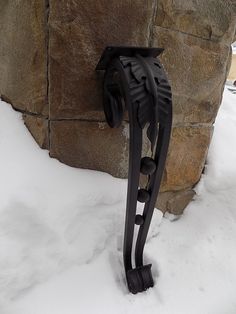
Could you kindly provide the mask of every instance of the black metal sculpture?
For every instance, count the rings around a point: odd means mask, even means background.
[[[158,194],[167,154],[171,131],[172,119],[172,110],[171,89],[164,70],[157,57],[164,49],[156,48],[118,47],[107,47],[104,52],[97,66],[96,70],[105,70],[104,83],[104,109],[107,122],[112,128],[119,127],[122,121],[125,109],[128,109],[130,129],[130,143],[128,184],[126,216],[123,255],[127,281],[129,290],[134,294],[146,290],[154,285],[151,270],[151,264],[143,265],[143,252],[156,201]],[[150,141],[151,147],[152,157],[142,157],[142,144],[143,132],[146,125],[147,129],[146,135]],[[134,230],[135,225],[139,225],[138,235],[136,241],[134,257],[134,263],[132,258]],[[147,185],[145,189],[139,188],[140,172],[147,177]],[[145,203],[142,215],[136,215],[137,201]]]

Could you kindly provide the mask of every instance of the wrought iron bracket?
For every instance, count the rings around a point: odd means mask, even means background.
[[[151,269],[151,264],[144,265],[143,260],[143,251],[154,210],[155,204],[159,191],[170,139],[172,120],[172,108],[171,89],[162,65],[157,57],[164,49],[158,48],[124,47],[106,47],[96,68],[97,71],[105,71],[103,88],[104,102],[104,110],[107,122],[111,128],[120,126],[123,119],[125,110],[128,110],[130,130],[129,143],[129,159],[128,182],[126,215],[123,254],[125,271],[129,290],[135,294],[146,290],[154,285]],[[145,133],[150,142],[151,152],[151,156],[142,156],[143,133]],[[140,182],[140,173],[147,177],[147,183],[146,188],[139,188]],[[137,214],[137,201],[144,203],[144,208],[142,214]],[[134,245],[134,234],[135,224],[138,228],[136,243]]]

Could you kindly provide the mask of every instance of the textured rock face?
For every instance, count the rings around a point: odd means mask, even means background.
[[[154,45],[162,46],[166,47],[164,52],[161,57],[161,60],[165,66],[166,70],[171,81],[174,105],[174,124],[191,123],[210,123],[214,122],[222,96],[222,90],[226,75],[226,70],[230,56],[230,48],[223,43],[219,43],[199,38],[171,30],[161,28],[163,27],[156,26],[154,30],[155,37],[154,41]]]
[[[230,45],[235,39],[236,11],[235,2],[230,0],[154,0],[120,1],[110,0],[86,1],[62,0],[32,1],[20,0],[16,1],[0,0],[0,92],[2,97],[12,103],[14,107],[26,113],[24,117],[27,126],[41,147],[49,148],[50,155],[72,166],[94,169],[108,172],[115,176],[126,177],[127,173],[128,147],[128,124],[124,123],[120,129],[111,129],[106,125],[102,108],[102,79],[93,71],[105,46],[114,45],[159,46],[165,49],[161,59],[172,85],[174,110],[173,129],[171,143],[161,188],[162,192],[157,204],[163,211],[167,210],[179,215],[195,193],[191,189],[199,180],[203,169],[212,133],[212,128],[221,100],[223,87],[229,68],[231,58]]]
[[[157,13],[155,21],[156,25],[200,38],[204,40],[221,41],[231,41],[235,30],[234,18],[235,12],[235,1],[215,0],[210,0],[206,1],[202,0],[161,0],[157,2]]]
[[[230,61],[231,52],[228,45],[233,42],[233,38],[235,31],[235,8],[227,1],[221,1],[209,0],[211,1],[193,0],[186,1],[178,0],[172,1],[168,0],[158,1],[158,5],[153,35],[153,44],[166,48],[161,58],[164,64],[172,84],[172,90],[174,94],[174,123],[181,123],[185,122],[196,123],[213,123],[221,100],[222,94],[222,89],[226,76],[227,68]]]
[[[93,119],[100,115],[102,108],[102,94],[101,82],[94,70],[101,54],[106,46],[110,44],[115,45],[136,45],[147,46],[150,29],[150,24],[153,14],[153,0],[122,1],[110,0],[91,0],[87,1],[81,0],[76,1],[70,0],[50,0],[50,44],[49,48],[50,66],[50,105],[52,118],[86,118]]]
[[[192,199],[194,197],[195,193],[192,189],[185,189],[187,190],[162,192],[158,198],[156,205],[158,209],[159,208],[162,209],[164,212],[167,211],[172,214],[177,215],[181,215],[183,212],[183,210],[188,204]]]
[[[126,177],[128,164],[128,127],[127,123],[122,124],[121,129],[114,129],[110,130],[109,126],[104,122],[85,121],[73,120],[66,120],[62,121],[51,121],[51,144],[50,155],[59,159],[63,162],[72,166],[98,170],[113,173],[120,177]],[[94,160],[96,160],[96,169],[94,166]]]
[[[30,131],[32,135],[40,146],[41,147],[45,149],[49,149],[49,122],[47,118],[40,117],[32,115],[27,114],[23,114],[23,117],[25,124]]]
[[[161,191],[176,191],[189,188],[199,181],[204,165],[212,133],[212,126],[205,127],[195,126],[182,126],[180,127],[173,127],[172,136],[165,169],[162,182],[162,186]]]
[[[15,1],[7,0],[0,0],[0,93],[2,98],[10,102],[18,109],[44,115],[48,115],[47,90],[47,64],[46,41],[47,32],[45,28],[47,12],[44,1],[32,0],[33,1],[19,0]]]

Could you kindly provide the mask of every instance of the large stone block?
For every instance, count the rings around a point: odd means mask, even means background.
[[[173,191],[159,193],[156,204],[156,207],[162,211],[163,213],[168,212],[175,215],[181,215],[186,206],[187,206],[194,196],[195,194],[194,190],[190,189],[185,189],[187,190]]]
[[[227,67],[230,61],[231,54],[230,41],[228,45],[199,38],[157,26],[154,29],[154,46],[159,46],[165,48],[165,52],[159,57],[164,65],[171,83],[173,95],[174,124],[187,123],[213,123],[217,114],[218,109],[221,102],[223,88],[227,73]]]
[[[24,122],[30,132],[34,138],[41,148],[45,149],[49,149],[49,129],[48,127],[49,123],[47,118],[44,118],[32,115],[26,114],[23,115]]]
[[[172,135],[165,169],[163,177],[161,191],[173,191],[185,189],[192,187],[199,181],[205,162],[213,130],[212,126],[201,127],[197,126],[186,127],[174,127],[172,131]]]
[[[47,34],[46,27],[46,20],[47,14],[45,0],[19,0],[15,1],[7,0],[0,0],[0,91],[1,97],[11,103],[16,109],[46,115],[48,114],[47,97],[47,59],[46,38]]]
[[[129,148],[129,125],[127,122],[123,122],[120,128],[115,128],[111,129],[106,122],[85,121],[77,120],[65,120],[61,121],[50,121],[50,155],[71,166],[76,167],[97,170],[107,172],[116,177],[127,178],[128,174]],[[143,138],[143,146],[142,155],[145,156],[149,151],[150,147],[149,142],[145,136]]]
[[[56,158],[65,163],[75,167],[104,171],[119,177],[127,177],[128,161],[128,123],[123,123],[122,127],[118,129],[110,129],[106,123],[102,122],[97,122],[73,120],[65,120],[63,121],[50,121],[50,144],[51,142],[50,156]]]
[[[82,0],[75,1],[71,0],[50,0],[50,35],[49,56],[50,72],[49,76],[50,84],[50,114],[53,119],[62,118],[89,118],[100,114],[95,112],[102,110],[102,88],[101,81],[95,73],[95,68],[97,63],[104,48],[109,45],[124,45],[147,46],[148,44],[150,29],[150,25],[153,15],[154,0],[119,1],[113,0],[90,0],[86,1]]]

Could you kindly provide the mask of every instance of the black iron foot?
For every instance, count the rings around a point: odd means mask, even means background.
[[[149,288],[150,288],[154,286],[154,282],[152,277],[151,268],[152,264],[147,265],[128,270],[126,275],[127,279],[128,287],[131,293],[136,294],[136,293],[145,291]]]

